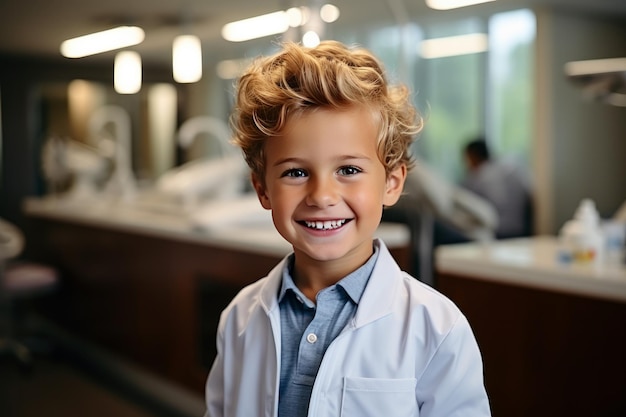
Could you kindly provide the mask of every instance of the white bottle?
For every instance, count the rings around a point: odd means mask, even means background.
[[[603,259],[604,240],[600,222],[600,218],[595,205],[593,201],[589,199],[583,199],[579,205],[572,220],[567,221],[560,231],[561,259],[565,260],[567,259],[577,263],[591,263],[598,264],[602,263]]]

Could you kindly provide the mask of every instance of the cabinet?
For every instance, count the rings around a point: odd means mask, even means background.
[[[178,384],[202,395],[207,374],[215,354],[215,335],[220,312],[242,287],[267,274],[291,248],[273,229],[227,229],[211,234],[190,230],[184,221],[162,216],[115,211],[75,210],[42,201],[31,201],[24,207],[30,220],[29,241],[36,256],[58,267],[62,278],[61,289],[46,307],[48,317],[64,329],[167,380]],[[400,264],[405,268],[410,265],[409,232],[401,225],[382,225],[378,232]]]
[[[563,266],[556,263],[556,240],[546,237],[496,242],[490,245],[472,244],[441,247],[436,256],[438,288],[456,303],[466,315],[474,331],[483,356],[486,385],[494,417],[538,416],[626,416],[626,269],[622,267]]]

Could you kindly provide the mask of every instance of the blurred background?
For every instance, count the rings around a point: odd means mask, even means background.
[[[583,199],[591,200],[599,220],[617,219],[626,199],[626,2],[619,0],[498,0],[452,8],[422,0],[250,1],[83,1],[1,0],[0,13],[0,220],[6,221],[1,243],[3,328],[26,333],[35,358],[15,357],[11,343],[0,344],[0,415],[18,417],[43,413],[33,403],[49,409],[46,415],[201,415],[203,384],[214,354],[215,325],[220,311],[239,288],[261,276],[290,249],[271,229],[269,218],[250,194],[246,168],[229,144],[228,118],[233,106],[233,84],[250,59],[275,52],[282,40],[314,44],[327,38],[364,46],[381,58],[390,81],[407,84],[427,124],[412,149],[421,167],[406,186],[415,188],[380,230],[404,267],[425,282],[438,288],[434,251],[439,244],[497,240],[496,225],[500,213],[497,204],[481,193],[460,194],[469,172],[463,151],[470,139],[484,137],[493,159],[515,167],[524,179],[529,195],[528,229],[517,237],[558,236]],[[123,45],[77,58],[61,47],[66,40],[122,26],[135,29],[121,35]],[[615,393],[601,400],[609,404],[603,415],[624,415],[624,376],[611,376]],[[494,415],[530,415],[512,405],[517,401],[494,389]],[[18,271],[31,277],[26,291],[15,291],[10,273],[18,266],[50,268]],[[610,300],[611,316],[625,327],[625,297]],[[279,20],[260,24],[260,34],[250,34],[257,25],[248,18],[267,15]],[[243,32],[229,33],[233,22],[242,21]],[[571,392],[554,398],[555,410]],[[187,52],[176,51],[176,42],[187,42]],[[81,401],[90,411],[81,411],[80,391],[91,401]],[[624,280],[623,267],[612,278]],[[624,369],[625,354],[614,368]],[[623,285],[612,292],[625,295]]]
[[[594,198],[602,214],[611,215],[624,200],[623,188],[616,179],[624,177],[623,107],[597,105],[583,98],[580,91],[564,76],[564,65],[571,61],[624,57],[623,22],[626,6],[620,0],[584,1],[530,1],[502,0],[450,10],[433,10],[422,1],[386,1],[365,4],[348,1],[336,3],[340,14],[335,22],[321,25],[319,36],[370,47],[385,63],[391,79],[409,84],[415,92],[414,101],[429,120],[415,150],[448,178],[455,181],[462,175],[461,147],[468,138],[485,132],[495,152],[518,160],[530,173],[535,189],[538,232],[556,232],[583,195]],[[63,5],[3,1],[0,49],[2,53],[2,215],[19,222],[21,197],[45,193],[39,162],[43,141],[52,135],[86,141],[84,116],[77,115],[75,106],[86,112],[97,103],[119,104],[133,116],[133,169],[139,180],[152,180],[171,166],[196,155],[181,157],[174,146],[162,144],[173,139],[153,137],[166,132],[148,132],[146,103],[154,85],[169,84],[176,92],[176,104],[169,104],[176,124],[196,115],[210,115],[226,121],[232,102],[231,89],[237,66],[254,56],[275,51],[277,39],[300,40],[307,27],[290,28],[287,32],[242,42],[228,42],[221,35],[222,26],[230,22],[307,4],[303,3],[234,1],[219,5],[197,1],[150,3],[109,1],[103,4],[64,1]],[[143,85],[138,94],[120,95],[113,91],[113,66],[118,50],[81,58],[63,58],[59,50],[63,40],[121,25],[135,25],[145,29],[145,41],[128,48],[141,54]],[[172,74],[172,44],[176,35],[195,34],[202,43],[202,79],[192,84],[175,84]],[[488,35],[485,51],[442,58],[425,58],[421,47],[423,40],[477,33]],[[70,91],[80,90],[73,80],[89,81],[91,103],[77,104]]]

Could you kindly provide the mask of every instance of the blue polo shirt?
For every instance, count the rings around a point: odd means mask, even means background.
[[[287,266],[283,271],[282,285],[278,297],[281,321],[281,363],[278,417],[295,417],[306,416],[314,382],[324,354],[329,345],[346,326],[355,313],[378,256],[378,248],[374,247],[374,253],[365,264],[333,285],[322,290],[316,295],[316,305],[298,289],[292,278],[294,255],[289,258]]]

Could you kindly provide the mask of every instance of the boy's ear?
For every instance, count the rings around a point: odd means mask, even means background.
[[[270,200],[267,195],[266,189],[263,180],[259,179],[257,175],[253,173],[251,176],[251,181],[260,202],[263,208],[270,210],[271,206]]]
[[[396,168],[389,172],[387,176],[386,183],[386,187],[385,194],[383,200],[383,206],[391,206],[395,204],[399,199],[402,194],[407,174],[407,168],[406,164],[399,164]]]

